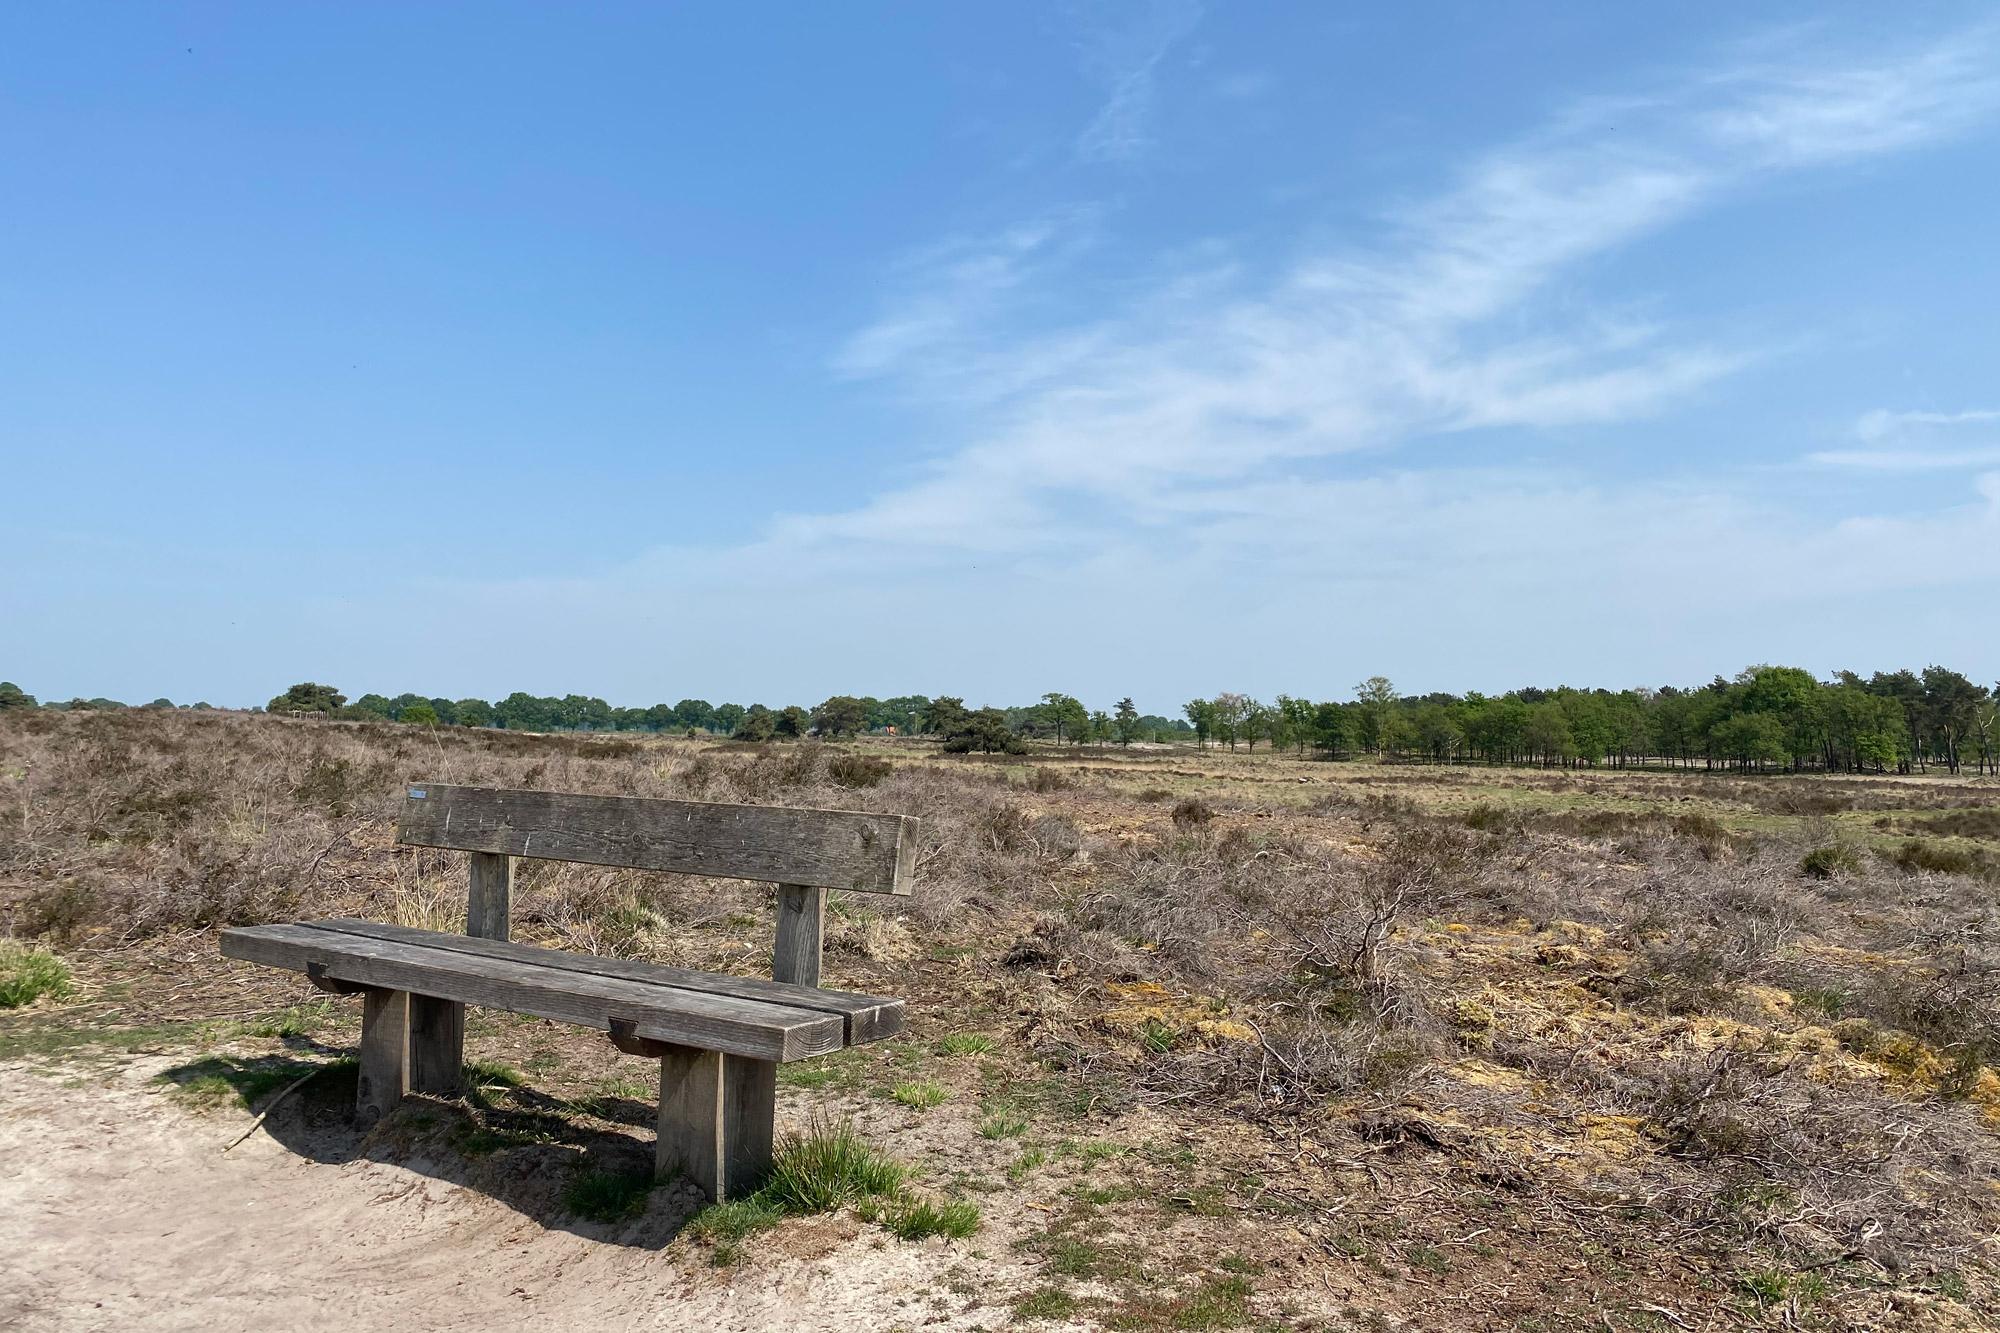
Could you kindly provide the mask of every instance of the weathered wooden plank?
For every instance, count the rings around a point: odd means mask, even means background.
[[[869,892],[908,894],[914,869],[916,820],[900,815],[418,784],[409,787],[396,836],[398,843]]]
[[[462,1089],[463,1080],[464,1004],[425,995],[412,995],[410,999],[409,1028],[409,1090],[441,1096],[453,1096]]]
[[[725,1199],[723,1085],[721,1053],[684,1046],[670,1046],[662,1053],[656,1145],[656,1176],[666,1178],[682,1173],[714,1202]]]
[[[511,896],[514,859],[506,855],[474,851],[470,856],[467,936],[503,941],[510,939]]]
[[[350,918],[336,918],[306,924],[318,928],[457,951],[609,977],[755,1000],[841,1015],[847,1025],[846,1044],[859,1044],[898,1035],[904,1028],[903,1000],[753,978],[743,978],[627,959],[613,959],[510,942],[475,939]]]
[[[745,1198],[762,1186],[771,1168],[775,1125],[776,1063],[726,1054],[722,1059],[723,1100],[722,1113],[722,1141],[723,1165],[720,1196],[725,1199]]]
[[[655,1172],[662,1177],[683,1173],[714,1202],[745,1198],[759,1188],[770,1171],[774,1136],[776,1064],[681,1046],[660,1047],[661,1076]]]
[[[612,1018],[629,1019],[640,1036],[781,1062],[826,1053],[844,1044],[841,1015],[640,982],[301,925],[230,928],[220,935],[224,955],[304,972],[315,961],[331,979],[417,993],[610,1030]]]
[[[772,976],[774,981],[818,988],[821,977],[826,889],[809,885],[780,884],[777,891],[776,926]]]
[[[395,1109],[409,1088],[409,1021],[411,996],[405,990],[371,989],[364,993],[363,1021],[358,1064],[357,1120],[366,1127]]]

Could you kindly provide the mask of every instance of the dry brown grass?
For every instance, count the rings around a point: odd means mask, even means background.
[[[157,986],[159,1016],[198,1001],[202,933],[224,924],[343,912],[451,929],[463,903],[459,859],[388,843],[406,779],[898,811],[923,818],[915,893],[905,902],[835,900],[829,951],[849,984],[907,993],[920,1020],[951,1028],[970,1011],[998,1014],[1005,1080],[1107,1126],[1146,1124],[1204,1145],[1194,1173],[1228,1162],[1265,1183],[1215,1215],[1248,1219],[1267,1258],[1299,1252],[1380,1289],[1372,1306],[1445,1326],[1503,1322],[1643,1327],[1648,1304],[1732,1322],[1870,1327],[1920,1303],[1933,1325],[1971,1324],[1993,1293],[2000,1215],[2000,919],[1978,859],[1902,853],[1913,833],[1948,851],[1990,834],[1994,786],[1945,780],[1741,780],[1692,774],[1437,770],[1188,752],[947,758],[918,743],[762,746],[309,723],[238,715],[134,712],[0,717],[0,910],[11,933],[53,943],[85,985]],[[765,887],[530,861],[520,871],[516,921],[524,939],[744,972],[768,963],[769,895]],[[1580,1287],[1561,1278],[1578,1244],[1626,1256]],[[1423,1284],[1539,1293],[1425,1304]],[[1450,1239],[1482,1225],[1513,1237],[1496,1258]],[[1823,878],[1800,870],[1808,851],[1848,847]],[[1001,1106],[993,1075],[965,1097]]]

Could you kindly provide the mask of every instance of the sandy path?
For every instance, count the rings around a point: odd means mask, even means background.
[[[0,1327],[31,1329],[340,1329],[346,1332],[514,1328],[529,1316],[553,1329],[850,1330],[996,1327],[1007,1311],[981,1302],[1024,1278],[1007,1264],[970,1258],[966,1245],[886,1243],[876,1229],[828,1220],[791,1223],[734,1274],[709,1269],[701,1254],[659,1249],[678,1214],[671,1190],[659,1191],[650,1215],[623,1226],[550,1230],[484,1193],[387,1161],[312,1162],[259,1132],[225,1156],[218,1150],[249,1123],[241,1112],[196,1117],[177,1108],[149,1080],[166,1059],[66,1079],[0,1066],[0,1271]],[[974,1294],[947,1296],[938,1285],[947,1269]]]

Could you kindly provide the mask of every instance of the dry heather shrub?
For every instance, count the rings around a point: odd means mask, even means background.
[[[1325,858],[1298,879],[1278,917],[1293,941],[1296,965],[1317,977],[1370,983],[1385,976],[1385,950],[1396,927],[1407,919],[1433,915],[1465,896],[1472,886],[1474,844],[1467,834],[1440,820],[1421,820],[1399,824],[1374,859],[1357,863],[1350,858]]]
[[[1028,778],[1027,785],[1031,791],[1040,794],[1072,790],[1080,785],[1075,777],[1052,765],[1036,765]]]
[[[1724,1003],[1738,984],[1774,975],[1772,961],[1784,946],[1799,935],[1814,915],[1814,903],[1795,888],[1789,872],[1775,865],[1713,863],[1682,855],[1653,862],[1625,895],[1626,920],[1620,933],[1635,962],[1614,984],[1621,997],[1675,1013],[1703,1012]]]
[[[1970,1215],[1942,1207],[1936,1184],[1995,1180],[1995,1168],[1972,1115],[1926,1116],[1923,1133],[1912,1132],[1910,1104],[1864,1083],[1834,1086],[1815,1081],[1784,1058],[1727,1050],[1663,1060],[1576,1069],[1571,1082],[1589,1082],[1611,1095],[1610,1108],[1644,1117],[1648,1131],[1669,1153],[1645,1166],[1654,1205],[1692,1224],[1771,1242],[1806,1262],[1847,1253],[1863,1254],[1894,1270],[1913,1252],[1971,1242],[1982,1211],[1990,1221],[1996,1209],[1976,1200]],[[1705,1163],[1700,1173],[1688,1173],[1682,1163]],[[1894,1217],[1897,1225],[1885,1233],[1881,1220]]]

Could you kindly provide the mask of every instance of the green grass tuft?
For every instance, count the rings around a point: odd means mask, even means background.
[[[1042,1288],[1021,1298],[1013,1304],[1016,1319],[1027,1320],[1037,1319],[1062,1320],[1070,1318],[1077,1310],[1078,1302],[1075,1297],[1059,1288],[1051,1286]]]
[[[69,967],[53,954],[43,949],[23,946],[11,940],[0,940],[0,1008],[21,1008],[43,999],[59,1002],[73,997],[76,992]]]
[[[946,1089],[935,1080],[906,1080],[893,1086],[891,1096],[899,1103],[918,1109],[929,1109],[943,1103],[949,1095]]]
[[[990,1139],[998,1139],[1016,1137],[1025,1132],[1031,1123],[1025,1115],[1011,1111],[999,1111],[985,1117],[979,1124],[978,1131],[981,1136]]]
[[[787,1136],[774,1155],[772,1171],[759,1197],[785,1213],[806,1214],[824,1213],[865,1198],[894,1195],[907,1179],[908,1169],[864,1141],[849,1122],[836,1125],[815,1124],[804,1133]]]
[[[975,1055],[992,1053],[996,1048],[996,1044],[992,1038],[983,1034],[969,1033],[953,1033],[941,1038],[937,1044],[937,1052],[942,1055]]]
[[[891,1233],[904,1240],[913,1241],[936,1235],[954,1239],[967,1239],[980,1229],[981,1219],[979,1208],[967,1199],[935,1203],[925,1200],[906,1200],[885,1211],[881,1222]]]

